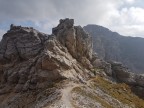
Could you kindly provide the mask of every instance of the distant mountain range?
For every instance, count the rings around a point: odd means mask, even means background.
[[[104,27],[96,25],[88,25],[83,28],[92,36],[93,40],[93,47],[94,51],[96,51],[99,57],[100,57],[107,61],[117,61],[122,63],[127,66],[127,67],[131,69],[131,71],[132,71],[136,73],[144,73],[144,38],[136,37],[129,37],[123,36]]]

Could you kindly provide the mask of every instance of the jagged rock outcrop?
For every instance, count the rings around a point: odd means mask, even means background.
[[[73,26],[74,22],[74,20],[72,19],[68,20],[70,19],[66,19],[64,20],[60,20],[60,24],[57,27],[53,28],[52,32],[56,37],[59,42],[64,46],[67,47],[68,51],[72,54],[71,55],[82,63],[83,63],[85,62],[81,62],[84,58],[86,61],[86,58],[90,60],[92,59],[92,40],[90,36],[84,31],[82,27],[78,26]]]
[[[11,25],[11,27],[9,31],[4,35],[2,40],[0,44],[0,61],[1,61],[0,63],[3,64],[14,61],[14,60],[19,59],[23,60],[27,60],[31,58],[36,56],[43,48],[43,44],[46,39],[48,36],[46,34],[39,32],[36,30],[32,28],[17,26]]]
[[[13,92],[18,92],[16,93],[25,92],[31,90],[36,90],[43,89],[49,86],[51,83],[56,81],[69,78],[74,80],[83,82],[94,74],[88,70],[93,67],[90,61],[92,58],[92,45],[90,36],[86,33],[84,31],[81,27],[75,27],[73,19],[66,19],[64,20],[60,20],[60,24],[55,28],[54,27],[52,35],[47,35],[36,30],[32,28],[11,25],[10,29],[3,37],[0,48],[0,85],[0,94],[5,94]],[[8,105],[4,103],[1,105],[4,107],[13,107]]]
[[[79,26],[74,26],[74,19],[68,19],[61,20],[59,25],[52,30],[52,35],[48,35],[40,32],[32,28],[26,27],[16,26],[12,24],[9,31],[4,35],[2,40],[0,44],[0,108],[58,108],[56,107],[65,108],[71,108],[76,107],[79,103],[83,103],[85,107],[89,108],[98,107],[103,107],[108,105],[106,101],[110,102],[115,108],[119,104],[120,108],[127,107],[128,105],[119,101],[108,93],[104,93],[104,88],[101,89],[99,84],[95,91],[95,84],[103,79],[92,79],[90,78],[95,78],[95,74],[99,78],[99,75],[107,78],[106,80],[110,82],[103,81],[112,86],[113,82],[108,80],[113,79],[111,75],[115,75],[115,79],[116,78],[121,81],[129,84],[132,83],[138,86],[143,88],[143,77],[140,75],[134,75],[134,77],[130,77],[128,72],[121,66],[106,62],[98,57],[92,50],[92,38]],[[79,94],[80,90],[77,88],[84,88],[86,91]],[[103,99],[104,103],[102,101],[97,100],[97,96]],[[80,95],[80,97],[76,97],[75,93]],[[93,101],[95,103],[93,107],[91,105]],[[93,94],[89,98],[89,94]],[[84,98],[88,95],[88,99]],[[89,104],[91,106],[85,106]],[[104,76],[102,75],[104,71]],[[101,85],[104,87],[106,85]],[[78,99],[81,101],[76,101]],[[143,101],[139,99],[139,97],[138,100]],[[106,96],[106,98],[103,97]]]
[[[129,85],[131,85],[132,89],[136,94],[142,98],[143,98],[144,94],[143,95],[144,91],[144,75],[142,74],[135,74],[130,72],[129,69],[124,66],[120,63],[116,62],[111,62],[112,70],[113,70],[112,73],[114,78],[119,81],[123,83],[125,83]]]
[[[67,19],[63,20],[60,20],[60,24],[55,28],[53,30],[53,35],[48,35],[41,33],[36,30],[32,28],[17,26],[11,25],[11,27],[9,31],[4,35],[2,41],[1,40],[0,56],[1,66],[3,66],[2,70],[3,72],[1,83],[5,86],[10,86],[12,84],[16,84],[15,88],[17,92],[18,91],[30,89],[34,89],[34,88],[38,87],[38,83],[42,83],[46,81],[51,81],[56,80],[56,79],[65,77],[66,78],[71,77],[75,78],[75,79],[79,77],[77,73],[81,76],[85,75],[85,77],[88,77],[90,72],[86,69],[85,71],[84,70],[85,67],[83,67],[79,64],[81,63],[88,67],[86,68],[91,68],[92,66],[89,60],[92,58],[92,47],[91,38],[85,33],[81,27],[74,27],[74,21],[71,19]],[[5,92],[7,92],[8,88],[6,87],[7,90],[1,90],[0,93]],[[83,74],[81,73],[86,72],[87,72],[87,74]],[[85,62],[81,61],[85,59]]]
[[[129,69],[122,65],[121,63],[117,62],[111,62],[111,64],[113,72],[111,73],[113,73],[113,77],[114,77],[120,81],[131,85],[137,86],[144,87],[144,75],[140,74],[135,74],[130,72]]]

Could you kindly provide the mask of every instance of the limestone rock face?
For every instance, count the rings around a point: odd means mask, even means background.
[[[42,33],[32,28],[26,27],[16,26],[12,24],[9,31],[4,35],[2,40],[0,44],[0,96],[0,101],[4,94],[16,93],[18,94],[11,97],[6,101],[2,103],[0,106],[4,108],[11,107],[16,108],[14,103],[19,100],[17,96],[19,96],[21,101],[25,100],[24,99],[21,92],[28,95],[28,91],[35,90],[33,91],[38,92],[37,96],[40,95],[40,91],[44,90],[48,87],[53,83],[57,81],[61,81],[64,79],[72,79],[75,81],[79,81],[83,82],[93,75],[89,69],[93,67],[90,61],[92,57],[92,48],[91,37],[80,27],[74,27],[74,19],[67,19],[63,20],[60,20],[60,24],[55,28],[53,30],[53,34],[49,35]],[[20,102],[17,104],[20,107],[23,106],[18,104],[23,104]],[[34,94],[31,99],[36,99]],[[33,102],[34,108],[36,103]],[[7,104],[9,101],[11,104]],[[23,102],[27,105],[28,103]]]
[[[60,80],[70,78],[74,80],[79,81],[79,80],[83,81],[87,79],[93,75],[88,68],[92,68],[92,65],[90,61],[92,57],[92,46],[91,39],[87,33],[80,27],[74,27],[74,20],[70,19],[66,19],[64,20],[60,20],[60,24],[55,28],[53,30],[53,34],[49,35],[42,33],[32,28],[18,26],[12,25],[10,26],[10,30],[4,35],[2,40],[0,44],[0,94],[3,94],[13,92],[24,92],[30,90],[35,90],[42,89],[46,87],[51,83]]]
[[[27,60],[37,55],[43,48],[43,44],[47,37],[47,35],[39,32],[36,30],[32,28],[17,26],[11,25],[11,27],[9,31],[4,35],[2,40],[0,44],[0,63],[5,63],[13,61],[17,59],[26,60]]]
[[[72,97],[68,96],[71,94],[72,89],[79,87],[89,88],[91,84],[88,80],[92,77],[95,78],[95,73],[91,71],[96,68],[101,69],[109,76],[105,77],[110,77],[115,73],[116,78],[123,82],[130,84],[134,84],[139,86],[143,88],[144,84],[144,77],[140,75],[136,75],[130,74],[121,66],[106,62],[98,58],[97,55],[92,52],[92,40],[90,36],[79,26],[74,26],[74,19],[68,19],[61,20],[59,25],[52,30],[52,34],[48,35],[40,32],[32,28],[17,26],[12,24],[9,31],[4,35],[2,40],[0,43],[0,108],[55,108],[59,107],[64,108],[73,108],[70,101]],[[98,90],[94,93],[94,97],[95,95],[103,93]],[[90,88],[86,94],[92,92]],[[87,101],[88,105],[91,105],[91,101]],[[98,101],[95,105],[101,106]],[[82,102],[86,101],[85,99],[81,98]],[[114,103],[118,101],[116,100]]]
[[[67,47],[68,51],[70,52],[73,57],[80,60],[82,58],[80,57],[85,57],[89,59],[90,61],[92,57],[92,40],[90,36],[84,31],[82,27],[78,26],[73,27],[74,23],[74,20],[72,19],[66,19],[64,20],[60,20],[60,24],[55,28],[53,28],[53,32],[52,32],[63,46]]]
[[[129,69],[124,66],[120,63],[116,62],[112,62],[114,63],[111,62],[112,68],[113,72],[112,72],[114,77],[122,82],[124,82],[131,85],[137,86],[144,87],[144,75],[140,74],[135,74],[130,72]]]

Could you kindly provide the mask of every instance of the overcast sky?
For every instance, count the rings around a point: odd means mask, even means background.
[[[51,28],[56,26],[58,23],[59,19],[64,18],[74,18],[75,20],[75,25],[79,25],[84,26],[88,24],[95,24],[104,26],[114,31],[116,31],[123,35],[129,36],[133,36],[144,37],[144,0],[0,0],[0,36],[1,36],[9,29],[9,25],[12,23],[17,25],[28,26],[32,26],[37,29],[46,33],[51,33]]]

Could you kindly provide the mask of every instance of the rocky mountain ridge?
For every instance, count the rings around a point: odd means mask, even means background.
[[[48,35],[40,32],[30,27],[23,27],[19,26],[11,25],[10,30],[4,35],[2,40],[0,43],[0,108],[75,108],[79,107],[82,108],[86,107],[89,108],[93,108],[97,107],[101,108],[109,106],[114,108],[118,106],[118,108],[130,107],[135,108],[135,107],[139,108],[144,106],[142,96],[143,98],[144,82],[144,76],[130,73],[125,67],[117,63],[108,63],[101,59],[93,52],[92,46],[92,38],[82,27],[78,26],[74,26],[74,19],[68,19],[60,20],[60,24],[56,27],[52,29],[52,34]],[[123,102],[118,96],[114,96],[108,92],[109,88],[105,87],[105,84],[109,86],[113,91],[114,89],[117,95],[117,90],[112,87],[119,83],[125,83],[129,85],[122,85],[122,89],[120,92],[126,93],[134,97],[131,104],[127,100]],[[130,98],[124,97],[128,100]],[[137,103],[138,100],[141,103]]]
[[[88,25],[83,28],[92,36],[93,40],[93,47],[94,51],[96,51],[99,57],[100,57],[107,61],[115,61],[120,62],[126,66],[132,71],[136,73],[143,73],[144,71],[144,52],[143,48],[144,44],[144,39],[139,37],[131,37],[123,36],[104,27],[96,25]]]

